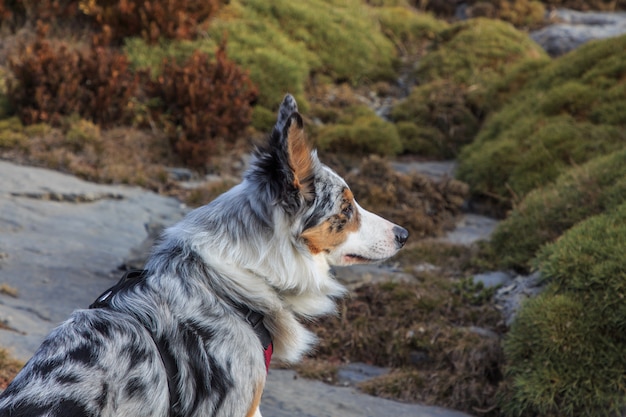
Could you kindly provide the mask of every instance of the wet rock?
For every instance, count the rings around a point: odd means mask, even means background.
[[[558,56],[568,52],[591,40],[613,37],[626,33],[626,13],[596,12],[581,12],[572,10],[561,9],[551,12],[550,19],[560,22],[530,33],[531,38],[540,45],[552,56]]]

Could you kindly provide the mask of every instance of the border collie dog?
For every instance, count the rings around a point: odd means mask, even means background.
[[[100,296],[89,309],[77,310],[46,338],[39,349],[0,397],[0,416],[25,417],[73,417],[260,416],[259,407],[271,355],[283,362],[294,363],[314,345],[316,338],[300,322],[335,311],[335,300],[346,291],[333,277],[330,266],[377,262],[393,256],[406,243],[408,231],[360,207],[343,179],[320,161],[308,143],[294,97],[287,95],[280,106],[276,124],[266,145],[258,148],[242,182],[210,203],[189,213],[181,222],[166,230],[143,269],[126,274],[119,283]]]

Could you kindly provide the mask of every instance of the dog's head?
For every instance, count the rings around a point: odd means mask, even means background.
[[[405,243],[408,237],[407,230],[368,211],[359,206],[346,182],[332,170],[321,163],[307,141],[302,118],[298,112],[296,101],[291,95],[287,95],[280,106],[277,122],[270,136],[269,145],[258,150],[254,168],[248,172],[248,179],[257,183],[270,206],[281,211],[294,242],[307,248],[314,257],[323,257],[329,265],[346,265],[382,261],[394,255]],[[265,216],[273,216],[266,211]]]

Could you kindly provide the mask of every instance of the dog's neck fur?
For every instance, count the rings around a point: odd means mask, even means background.
[[[230,302],[250,306],[265,316],[265,325],[273,336],[275,358],[287,362],[295,362],[315,344],[316,337],[297,321],[298,317],[307,319],[331,312],[336,308],[333,299],[342,295],[345,289],[330,275],[330,267],[322,255],[313,256],[302,243],[297,241],[293,230],[288,229],[289,223],[280,210],[272,211],[270,220],[255,207],[254,193],[248,192],[249,183],[245,181],[208,205],[194,210],[182,222],[167,230],[162,241],[155,249],[155,254],[145,266],[156,279],[162,279],[158,286],[182,285],[168,280],[200,280],[181,284],[210,288],[211,292],[207,296],[224,298],[208,303],[221,302],[226,305]],[[225,210],[225,202],[232,206],[234,198],[240,210],[234,212]],[[193,269],[194,273],[186,274],[172,273],[181,269]],[[187,309],[183,312],[172,312],[176,315],[187,315],[191,310]],[[200,320],[200,317],[184,317],[184,319]]]

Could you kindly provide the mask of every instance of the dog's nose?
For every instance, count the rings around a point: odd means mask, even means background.
[[[394,226],[393,231],[395,235],[395,239],[398,249],[403,247],[405,244],[409,236],[409,231],[399,226]]]

